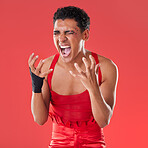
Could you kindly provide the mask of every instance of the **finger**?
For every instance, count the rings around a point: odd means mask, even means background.
[[[78,75],[75,74],[71,71],[69,71],[72,76],[76,78],[77,77],[78,78],[82,78],[82,75],[78,74]]]
[[[28,65],[29,65],[34,55],[34,53],[32,53],[29,58],[28,61]]]
[[[90,65],[85,57],[82,58],[82,59],[86,68],[86,73],[90,73]]]
[[[35,69],[34,64],[38,58],[38,55],[34,57],[31,61],[29,65],[29,67],[32,68],[30,69],[34,71]]]
[[[90,69],[94,70],[95,72],[95,68],[96,62],[93,56],[91,54],[89,57],[91,61],[91,65]]]
[[[84,76],[85,74],[85,72],[81,69],[77,63],[74,63],[74,65],[77,70],[80,74]]]
[[[42,66],[44,62],[42,59],[41,59],[39,63],[36,68],[36,74],[39,74]]]
[[[49,69],[49,70],[39,75],[42,77],[45,77],[46,76],[53,71],[53,69]]]
[[[76,73],[75,75],[72,71],[69,71],[72,76],[75,77],[76,77]]]
[[[95,73],[98,74],[98,71],[101,64],[99,62],[95,67]]]

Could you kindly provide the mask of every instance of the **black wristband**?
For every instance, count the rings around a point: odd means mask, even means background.
[[[42,78],[38,76],[33,73],[32,72],[30,66],[29,68],[32,81],[32,91],[35,93],[41,93],[41,89],[43,84],[43,79],[44,81],[45,77]]]

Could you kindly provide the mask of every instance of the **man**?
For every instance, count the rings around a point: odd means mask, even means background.
[[[108,125],[112,116],[116,98],[116,90],[118,78],[118,70],[116,65],[109,59],[89,51],[84,48],[85,41],[87,41],[89,37],[90,18],[85,11],[77,7],[69,6],[70,7],[59,8],[54,15],[53,22],[54,26],[53,37],[55,46],[59,53],[44,60],[40,60],[38,65],[35,69],[34,64],[39,57],[34,55],[34,53],[29,57],[28,64],[29,64],[32,81],[32,90],[33,88],[31,106],[32,112],[35,122],[42,125],[48,120],[48,116],[52,117],[53,125],[52,139],[49,147],[88,147],[97,147],[104,148],[105,144],[103,132],[103,127]],[[52,112],[49,112],[50,102],[52,106]]]

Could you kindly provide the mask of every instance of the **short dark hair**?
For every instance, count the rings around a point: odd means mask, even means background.
[[[53,19],[53,23],[54,25],[57,19],[63,19],[61,20],[68,19],[73,19],[78,23],[77,25],[80,29],[82,33],[85,29],[91,29],[89,28],[90,26],[90,18],[84,10],[74,6],[68,6],[66,7],[58,8],[56,12],[55,11]]]

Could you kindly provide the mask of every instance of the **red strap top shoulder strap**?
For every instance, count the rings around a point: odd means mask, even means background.
[[[99,62],[98,55],[97,54],[92,52],[93,53],[91,53],[94,58],[96,62],[97,65]],[[102,82],[102,76],[101,71],[99,66],[99,73],[98,77],[99,81],[99,86]]]
[[[52,78],[55,65],[59,57],[59,54],[56,54],[54,57],[54,58],[51,64],[49,69],[53,69],[53,70],[49,75],[48,73],[48,77],[47,80],[48,78],[48,83],[51,90],[51,80]]]

